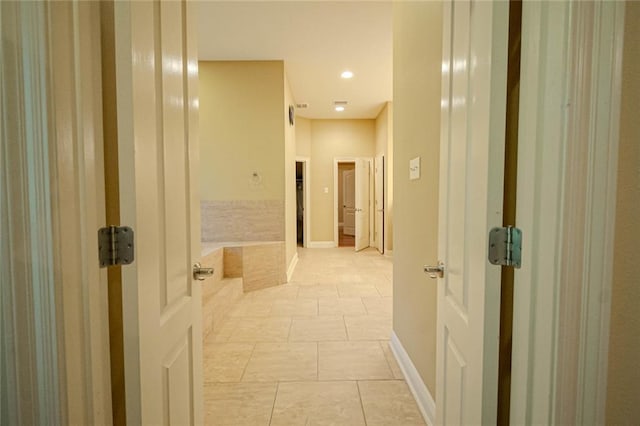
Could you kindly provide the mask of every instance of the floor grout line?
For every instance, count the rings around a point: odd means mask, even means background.
[[[254,341],[250,356],[249,357],[246,363],[239,381],[237,382],[240,383],[242,382],[249,364],[254,353],[257,345]]]
[[[273,419],[273,415],[275,410],[275,407],[279,390],[279,387],[280,381],[276,382],[276,391],[274,395],[274,398],[272,406],[271,411],[269,418],[269,425],[271,425]]]
[[[356,385],[358,390],[358,394],[364,422],[365,422],[365,426],[367,426],[367,421],[366,414],[363,403],[362,398],[360,387],[359,385],[360,381],[356,380]]]

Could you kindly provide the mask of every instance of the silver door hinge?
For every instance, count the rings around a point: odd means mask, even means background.
[[[520,229],[510,226],[505,227],[497,227],[490,230],[489,237],[489,248],[488,259],[490,263],[495,265],[510,266],[517,268],[521,268],[522,233]]]
[[[98,234],[99,256],[100,268],[117,265],[126,265],[131,264],[134,260],[134,232],[130,227],[124,226],[109,226],[98,229]]]

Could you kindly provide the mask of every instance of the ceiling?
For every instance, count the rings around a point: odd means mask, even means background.
[[[220,1],[200,2],[198,12],[199,17],[198,44],[199,60],[284,60],[287,75],[296,103],[309,103],[308,109],[296,109],[296,114],[303,117],[319,119],[336,118],[375,118],[385,103],[392,99],[392,27],[391,2],[355,1],[289,1],[281,2],[265,1],[249,2],[237,1]],[[348,101],[345,111],[335,112],[333,101]],[[341,72],[348,69],[355,74],[349,81],[340,77]]]

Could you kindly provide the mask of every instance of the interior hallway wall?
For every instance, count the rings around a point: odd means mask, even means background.
[[[311,207],[311,242],[328,242],[334,240],[334,157],[373,157],[375,152],[375,120],[370,119],[348,120],[317,120],[310,120],[310,154],[311,162],[310,185]],[[328,192],[323,192],[326,187]]]
[[[201,170],[201,196],[203,200],[284,200],[285,185],[284,166],[285,112],[283,108],[285,92],[284,85],[284,63],[280,61],[200,61],[199,66]],[[251,178],[254,171],[261,175],[261,183],[255,184]]]
[[[436,365],[436,341],[437,281],[429,279],[423,272],[423,264],[437,262],[440,116],[442,42],[442,5],[437,2],[394,2],[393,7],[393,81],[393,170],[394,204],[393,223],[394,290],[393,328],[431,394],[435,399]],[[416,180],[409,180],[409,160],[421,156],[421,177]]]
[[[199,65],[200,139],[200,188],[202,211],[202,241],[285,241],[285,114],[283,106],[285,101],[284,66],[283,61],[201,61]]]
[[[340,224],[344,222],[343,206],[344,204],[344,192],[343,188],[344,176],[344,172],[350,170],[355,170],[355,163],[339,163],[338,168],[338,189],[337,187],[338,195],[338,223]]]
[[[384,226],[385,245],[384,250],[386,254],[393,250],[393,103],[387,102],[376,119],[376,143],[375,156],[384,155]]]
[[[614,255],[614,272],[612,290],[606,417],[606,424],[637,424],[640,418],[640,317],[637,312],[640,305],[640,265],[637,252],[637,243],[640,239],[640,124],[638,118],[638,107],[640,103],[640,32],[637,27],[640,20],[640,3],[627,0],[625,16],[620,135]]]
[[[305,157],[309,158],[311,155],[311,120],[306,118],[300,117],[296,117],[295,128],[296,150],[296,155],[299,157]]]
[[[288,269],[296,254],[297,246],[297,224],[296,220],[297,216],[296,171],[296,141],[295,120],[292,126],[289,121],[289,106],[295,105],[295,101],[285,72],[284,77],[284,120],[283,125],[285,129],[285,150],[284,154],[285,182],[285,261]]]

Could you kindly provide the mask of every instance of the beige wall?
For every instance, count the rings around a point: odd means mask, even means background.
[[[289,106],[295,104],[292,92],[287,78],[285,73],[284,78],[284,120],[283,125],[285,129],[285,149],[284,156],[285,178],[285,264],[288,266],[294,257],[297,249],[296,218],[297,211],[296,188],[296,135],[295,126],[289,125],[289,116],[288,112]]]
[[[394,92],[393,99],[394,212],[393,216],[394,228],[393,256],[394,260],[394,308],[393,329],[431,393],[435,397],[436,345],[436,280],[431,280],[422,272],[423,264],[437,262],[438,201],[440,124],[442,11],[440,2],[393,2],[393,41]],[[409,182],[409,159],[421,156],[421,178]]]
[[[640,123],[638,115],[640,100],[640,32],[637,27],[640,22],[640,3],[627,0],[626,5],[623,64],[620,140],[614,257],[614,274],[612,291],[611,319],[606,416],[607,424],[632,425],[640,421],[640,266],[637,246],[640,238]]]
[[[284,65],[282,61],[262,61],[218,62],[205,61],[199,63],[200,119],[201,200],[284,200],[285,192],[285,115],[283,110],[284,98]],[[262,179],[261,184],[252,183],[252,172],[258,172]]]
[[[385,252],[390,252],[393,248],[393,227],[392,223],[393,211],[393,108],[391,102],[387,102],[376,119],[376,141],[375,156],[384,155],[384,174],[385,178],[384,185],[385,212],[384,219]]]
[[[334,241],[334,157],[373,157],[375,152],[375,120],[363,119],[361,120],[310,120],[311,189],[311,229],[310,242]],[[324,188],[328,188],[328,192],[324,194]]]
[[[343,211],[345,210],[341,207],[344,205],[343,196],[344,198],[343,183],[344,179],[342,174],[346,171],[355,169],[355,163],[339,163],[338,168],[338,185],[337,189],[338,193],[338,222],[342,223],[344,219]]]
[[[311,120],[306,118],[300,117],[296,117],[295,122],[296,153],[297,156],[302,157],[310,157],[311,153]]]

